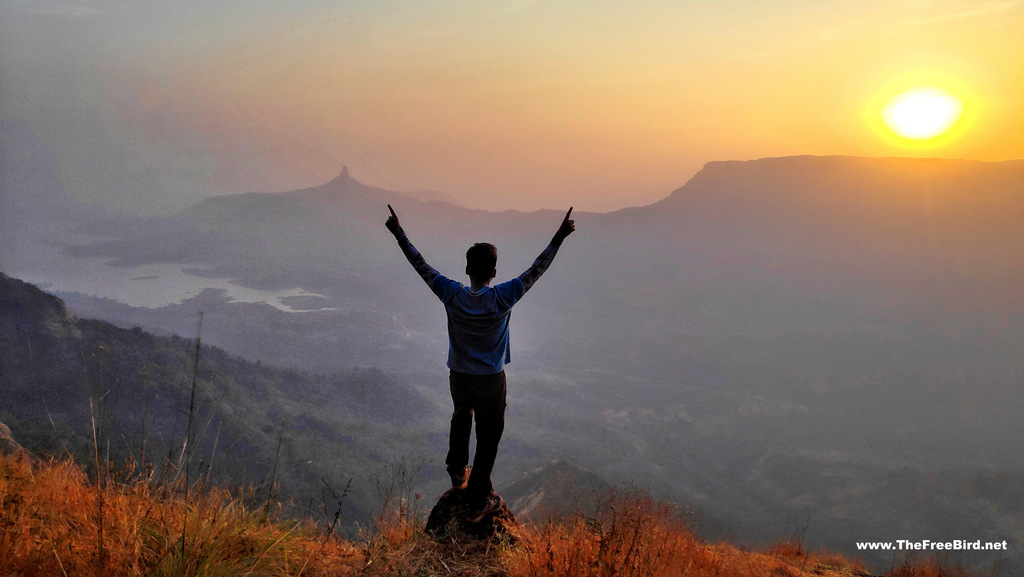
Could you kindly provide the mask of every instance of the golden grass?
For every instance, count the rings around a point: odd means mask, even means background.
[[[763,553],[742,551],[728,544],[706,544],[690,530],[674,506],[655,500],[642,491],[614,492],[601,501],[593,514],[567,523],[548,524],[540,530],[526,531],[520,537],[524,546],[518,550],[510,567],[510,575],[526,577],[614,576],[619,577],[653,577],[682,575],[696,577],[761,575],[766,576],[857,575],[861,566],[834,555],[810,555],[792,543],[780,544]]]
[[[565,522],[519,527],[510,539],[462,542],[428,537],[415,515],[400,515],[383,522],[357,544],[327,535],[311,523],[279,520],[262,507],[246,506],[246,495],[194,485],[187,500],[182,486],[156,486],[143,478],[128,482],[111,481],[99,487],[72,461],[45,461],[34,463],[14,455],[0,457],[0,576],[200,575],[415,576],[454,575],[473,577],[552,577],[767,576],[778,577],[866,575],[859,565],[833,553],[810,554],[797,544],[785,541],[761,552],[743,551],[729,544],[706,544],[689,529],[676,509],[639,491],[610,493],[595,510]],[[926,561],[894,568],[889,577],[963,577],[967,574]],[[182,548],[182,525],[187,531]]]
[[[110,482],[101,488],[90,482],[80,468],[71,461],[52,461],[35,464],[11,455],[0,459],[0,574],[33,576],[86,575],[273,575],[339,575],[357,564],[362,553],[351,544],[324,538],[308,523],[287,523],[265,518],[262,511],[245,508],[240,498],[220,489],[194,491],[187,503],[181,494],[140,481],[129,483]],[[189,530],[182,549],[182,521]]]
[[[970,577],[969,573],[960,568],[946,566],[933,559],[923,559],[901,565],[886,575],[886,577]]]

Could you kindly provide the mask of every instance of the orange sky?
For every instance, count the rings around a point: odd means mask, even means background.
[[[288,6],[228,2],[215,9],[187,2],[150,13],[113,4],[84,15],[56,2],[48,13],[12,4],[2,69],[17,81],[2,102],[5,120],[25,117],[59,153],[64,182],[77,183],[84,195],[131,196],[162,186],[182,200],[215,193],[283,190],[324,183],[346,165],[357,179],[389,189],[439,189],[471,204],[494,208],[575,207],[601,211],[656,201],[684,183],[705,161],[799,154],[840,154],[874,156],[932,156],[994,160],[1024,157],[1024,1],[902,1],[660,2],[612,3],[527,0],[515,2],[299,2]],[[872,122],[887,97],[918,84],[935,84],[961,97],[966,107],[956,138],[939,146],[908,148],[878,132]],[[73,87],[72,96],[89,104],[70,104],[54,94],[32,100],[32,84],[58,83],[62,77]],[[112,140],[102,153],[88,150],[104,138]],[[58,18],[75,23],[45,34]],[[91,119],[77,119],[73,110],[92,111]]]

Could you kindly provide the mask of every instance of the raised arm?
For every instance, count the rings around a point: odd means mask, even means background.
[[[529,290],[536,281],[549,267],[564,239],[575,231],[575,227],[574,220],[570,220],[570,216],[573,209],[571,206],[557,231],[549,244],[537,258],[530,268],[519,276],[524,285],[524,290]]]
[[[390,232],[394,235],[401,249],[412,266],[425,282],[430,286],[435,278],[439,275],[438,271],[425,262],[424,258],[410,242],[404,231],[401,227],[397,216],[389,203],[388,208],[391,214],[386,221],[385,225]]]

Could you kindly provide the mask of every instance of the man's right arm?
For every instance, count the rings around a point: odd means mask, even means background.
[[[401,249],[410,263],[416,271],[431,288],[434,280],[439,276],[439,272],[428,264],[416,248],[412,245],[404,231],[400,225],[397,216],[390,205],[388,205],[391,215],[384,224],[395,237]]]

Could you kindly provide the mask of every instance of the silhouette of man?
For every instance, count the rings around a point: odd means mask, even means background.
[[[506,384],[504,365],[510,362],[509,321],[512,308],[549,267],[564,239],[575,230],[570,208],[550,243],[527,270],[517,277],[492,287],[490,283],[496,276],[497,250],[492,244],[476,243],[466,253],[466,272],[472,283],[468,286],[441,275],[428,264],[406,236],[393,209],[388,205],[391,214],[385,224],[416,271],[445,306],[448,322],[449,348],[447,364],[450,370],[449,385],[454,406],[446,465],[454,489],[463,490],[469,510],[467,521],[478,522],[501,507],[501,498],[494,493],[490,476],[503,430],[506,405]],[[472,467],[468,467],[470,436],[475,414],[477,445]]]

